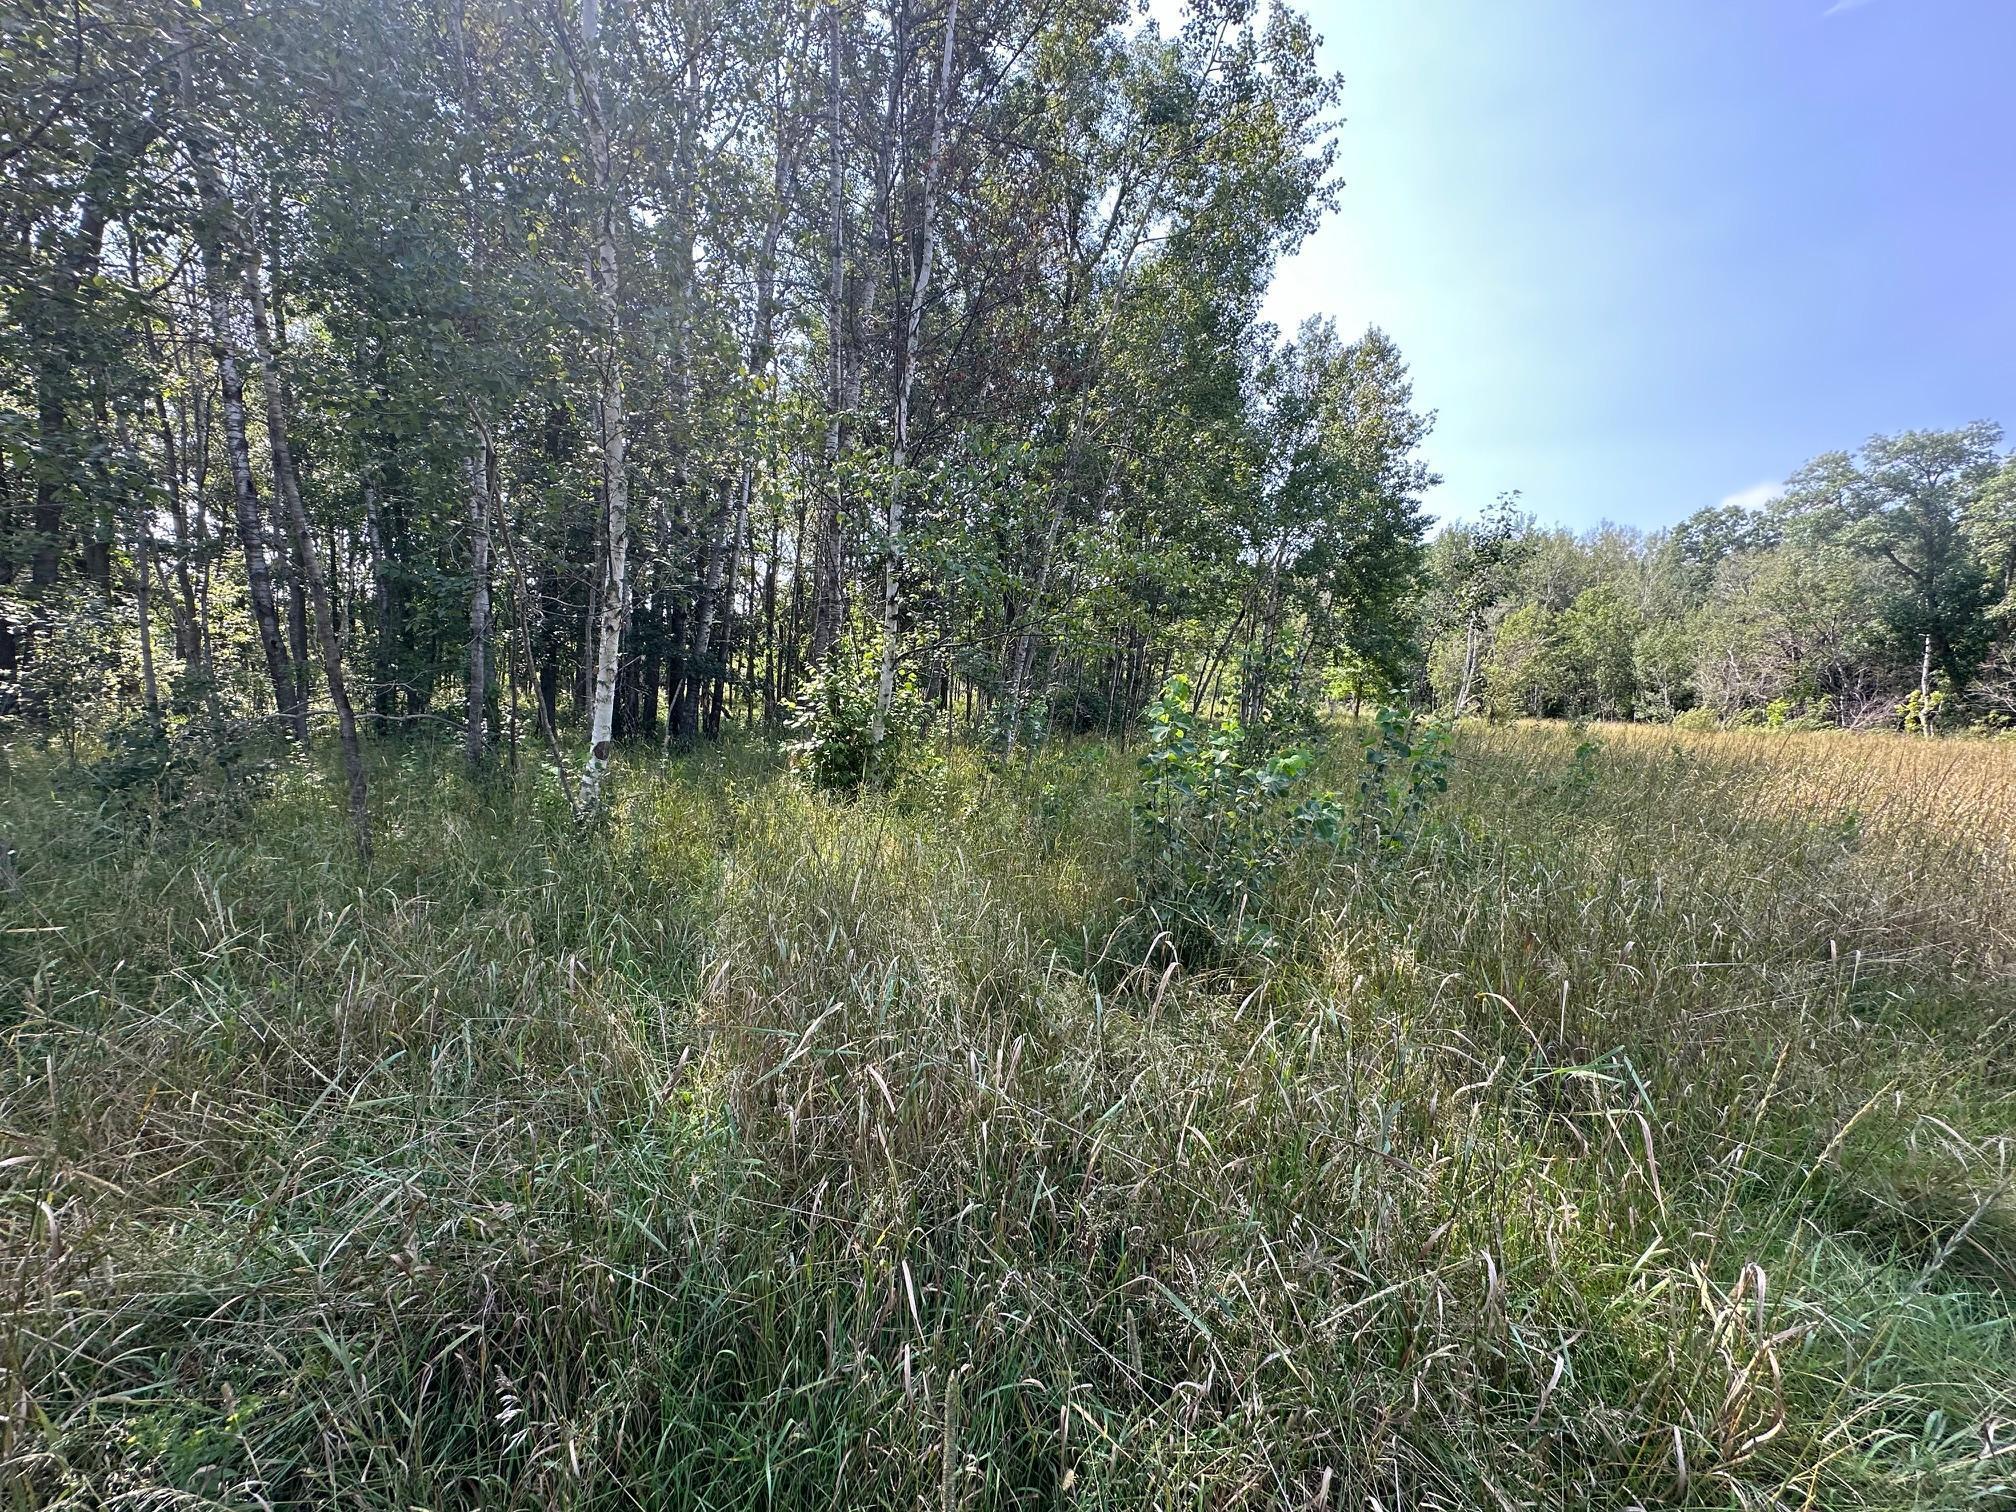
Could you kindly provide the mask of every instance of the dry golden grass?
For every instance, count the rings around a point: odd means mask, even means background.
[[[1603,723],[1590,727],[1620,752],[1655,754],[1676,744],[1713,761],[1741,766],[1763,790],[1783,802],[1816,810],[1855,811],[1870,825],[1879,825],[1903,835],[1928,828],[1960,841],[2016,847],[2016,741],[1963,738],[1926,739],[1902,734],[1750,731],[1686,732],[1664,726]]]

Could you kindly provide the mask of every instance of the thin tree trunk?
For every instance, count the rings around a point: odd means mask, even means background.
[[[282,642],[263,540],[259,506],[247,439],[242,376],[230,336],[229,299],[230,267],[224,244],[237,223],[218,176],[213,144],[207,128],[194,125],[194,78],[187,66],[178,69],[177,90],[184,117],[190,119],[189,152],[202,209],[200,242],[214,359],[218,370],[227,454],[232,474],[235,520],[246,562],[248,594],[278,712],[297,741],[305,747],[308,740],[306,710],[291,697],[292,678]]]
[[[268,519],[268,548],[284,594],[290,670],[294,702],[305,714],[311,703],[311,676],[309,664],[309,604],[304,585],[304,574],[293,547],[291,525],[285,517],[284,500],[279,497],[279,481],[276,468],[275,489],[281,508]]]
[[[188,532],[183,493],[183,460],[161,385],[155,384],[149,397],[161,444],[167,497],[176,543],[174,569],[181,599],[170,598],[176,652],[186,671],[195,669],[198,659],[195,601],[187,566]],[[165,364],[152,319],[142,319],[140,329],[150,365],[159,372]],[[129,229],[127,237],[129,280],[134,287],[141,287],[138,238]],[[151,548],[151,523],[143,518],[140,543]],[[168,586],[166,572],[161,573],[164,588]]]
[[[390,726],[395,626],[391,567],[384,532],[378,472],[375,459],[367,467],[362,483],[367,551],[376,601],[374,619],[372,670],[372,702],[381,736]]]
[[[177,654],[187,669],[196,669],[201,660],[196,593],[188,571],[189,529],[183,494],[182,461],[164,398],[158,390],[152,395],[157,427],[162,440],[170,511],[175,537],[174,570],[179,599],[170,601],[175,620]]]
[[[472,395],[469,406],[478,434],[478,445],[465,464],[468,474],[468,520],[470,535],[470,632],[466,663],[465,757],[472,770],[483,765],[488,738],[487,711],[489,685],[488,644],[491,629],[490,574],[490,537],[491,499],[497,492],[497,461],[493,436],[483,417],[480,400]],[[461,83],[462,124],[468,140],[470,168],[465,180],[463,207],[470,268],[480,286],[487,264],[476,195],[482,161],[482,101],[476,69],[464,29],[463,0],[452,0],[445,15]],[[474,317],[465,322],[465,332],[474,343],[480,336]]]
[[[1918,710],[1921,735],[1929,737],[1931,733],[1932,717],[1931,694],[1931,670],[1933,654],[1933,637],[1928,634],[1924,638]]]
[[[779,683],[780,652],[778,610],[778,555],[781,548],[781,518],[773,512],[768,553],[765,562],[761,595],[764,619],[763,695],[764,703],[764,722],[767,729],[774,721]]]
[[[192,394],[189,419],[193,429],[183,450],[193,458],[190,481],[193,504],[193,539],[203,547],[197,583],[197,642],[206,688],[206,698],[215,724],[217,716],[217,681],[214,660],[215,640],[211,614],[214,571],[209,544],[211,533],[207,494],[211,455],[212,408],[206,397]]]
[[[911,398],[921,334],[922,318],[932,276],[935,254],[937,202],[945,147],[945,119],[950,91],[960,0],[952,0],[946,18],[921,201],[920,246],[917,255],[904,334],[896,396],[893,469],[886,511],[883,584],[881,661],[871,731],[873,743],[881,744],[894,698],[901,583],[901,540],[906,470],[909,462]]]
[[[203,249],[213,342],[222,402],[222,420],[233,483],[236,526],[246,563],[249,598],[276,705],[294,739],[305,746],[308,741],[306,710],[295,697],[295,684],[281,633],[264,540],[264,531],[247,439],[243,380],[229,335],[228,272],[222,248],[213,232]],[[203,195],[214,213],[222,197],[209,187]]]
[[[585,814],[600,805],[602,781],[610,758],[622,634],[627,610],[628,504],[626,459],[627,428],[620,346],[621,336],[615,194],[611,137],[601,85],[599,0],[579,0],[579,49],[568,48],[584,118],[596,208],[595,244],[589,276],[602,324],[600,387],[596,415],[600,447],[605,535],[590,717],[589,751],[580,778],[579,807]]]
[[[823,666],[837,640],[845,610],[839,519],[843,489],[840,467],[847,380],[843,333],[846,324],[844,239],[845,211],[841,93],[841,21],[837,3],[829,3],[829,268],[829,375],[832,408],[825,451],[830,475],[828,496],[821,503],[814,533],[814,589],[810,659],[814,666]]]
[[[495,497],[497,535],[503,549],[506,569],[511,583],[519,638],[526,677],[534,681],[534,696],[538,725],[547,742],[561,791],[571,805],[575,803],[574,788],[554,722],[554,707],[557,695],[557,670],[550,661],[540,668],[535,664],[531,631],[531,607],[526,582],[500,496]]]
[[[145,710],[150,728],[157,736],[162,730],[162,711],[155,664],[151,622],[152,526],[147,504],[143,501],[135,537],[135,602]],[[122,449],[131,449],[123,414],[118,423]]]
[[[260,364],[267,407],[269,441],[276,484],[292,532],[295,556],[312,609],[329,694],[338,719],[339,741],[347,781],[348,801],[360,859],[368,863],[371,857],[371,835],[365,775],[354,711],[347,688],[329,594],[300,493],[288,442],[286,389],[275,358],[256,256],[245,271],[256,355]]]
[[[1464,662],[1457,693],[1451,713],[1451,718],[1461,718],[1466,713],[1476,678],[1482,639],[1480,617],[1474,611],[1466,620],[1466,636]]]
[[[486,427],[477,453],[466,460],[469,488],[469,504],[471,595],[466,687],[467,704],[464,738],[465,758],[473,769],[482,766],[487,744],[488,645],[491,615],[490,590],[490,501],[495,492],[496,456]]]
[[[707,520],[703,544],[701,582],[694,608],[690,637],[681,677],[681,695],[676,704],[681,739],[697,734],[703,692],[708,680],[710,655],[713,649],[715,624],[724,581],[732,587],[732,534],[738,519],[727,494],[728,484],[722,483],[719,501]]]
[[[1047,592],[1055,552],[1064,516],[1064,491],[1060,488],[1047,533],[1044,552],[1035,589],[1022,626],[1014,641],[1010,674],[1007,687],[1007,722],[1005,732],[1005,748],[1011,754],[1017,745],[1025,695],[1024,683],[1028,673],[1037,613]]]

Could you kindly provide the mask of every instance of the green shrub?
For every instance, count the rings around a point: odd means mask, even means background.
[[[1947,693],[1943,690],[1934,690],[1927,696],[1914,688],[1897,707],[1897,715],[1902,729],[1914,733],[1930,733],[1949,701]]]
[[[1406,709],[1385,705],[1375,714],[1373,736],[1366,749],[1359,781],[1359,805],[1353,836],[1362,848],[1372,853],[1405,851],[1421,835],[1434,800],[1448,789],[1449,724],[1440,720],[1420,721]]]
[[[1191,711],[1189,680],[1180,676],[1170,680],[1146,712],[1150,742],[1141,760],[1142,782],[1135,801],[1136,871],[1143,898],[1182,944],[1212,953],[1236,947],[1269,948],[1275,938],[1265,919],[1267,899],[1283,866],[1297,850],[1312,843],[1337,844],[1346,834],[1344,809],[1335,795],[1312,788],[1313,752],[1303,745],[1262,754],[1247,730],[1234,721],[1213,720]]]
[[[80,769],[76,781],[99,798],[101,811],[150,830],[171,826],[188,831],[245,814],[255,800],[269,792],[280,764],[274,735],[255,720],[228,717],[215,712],[207,682],[192,676],[179,681],[162,720],[132,717],[104,732],[102,755]]]
[[[1674,729],[1692,732],[1712,732],[1722,729],[1721,721],[1713,710],[1705,707],[1697,707],[1677,714],[1671,722]]]
[[[787,748],[794,768],[804,774],[816,788],[831,792],[858,792],[870,786],[889,786],[924,763],[929,713],[910,670],[899,668],[892,703],[879,741],[873,729],[880,660],[872,645],[857,653],[840,650],[814,676],[795,705],[791,726],[794,738]]]
[[[1205,955],[1274,947],[1276,933],[1267,913],[1276,883],[1293,856],[1315,845],[1329,846],[1370,861],[1407,852],[1427,830],[1434,802],[1448,787],[1449,727],[1390,706],[1379,709],[1361,762],[1354,800],[1317,786],[1318,753],[1312,741],[1284,744],[1289,721],[1264,719],[1252,727],[1202,716],[1190,709],[1190,683],[1179,675],[1146,710],[1149,740],[1134,808],[1136,871],[1142,897],[1182,944]]]

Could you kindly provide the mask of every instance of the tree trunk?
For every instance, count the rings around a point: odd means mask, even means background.
[[[73,436],[69,404],[86,376],[88,334],[79,328],[86,315],[87,288],[98,273],[113,200],[123,192],[129,175],[159,130],[152,114],[141,114],[92,155],[81,186],[74,227],[66,235],[50,281],[29,307],[31,351],[34,357],[38,442],[34,473],[34,541],[30,562],[30,585],[40,591],[56,584],[63,546],[66,496],[73,486],[72,472],[83,467],[94,448]],[[109,588],[109,552],[96,552],[91,543],[86,547],[89,571]]]
[[[497,535],[503,550],[506,570],[512,591],[522,659],[527,677],[533,677],[535,661],[531,636],[532,612],[526,582],[500,496],[495,497]],[[535,698],[538,725],[547,742],[561,791],[573,803],[573,788],[555,723],[558,670],[555,662],[550,659],[537,666]]]
[[[487,744],[488,645],[491,615],[490,592],[490,522],[497,458],[486,429],[477,453],[467,459],[470,543],[471,600],[466,686],[467,705],[464,738],[465,758],[473,769],[482,766]]]
[[[872,718],[871,737],[878,746],[886,734],[886,721],[894,699],[901,582],[901,553],[905,476],[909,460],[911,399],[924,310],[935,258],[937,200],[945,148],[945,116],[949,97],[960,0],[951,0],[946,20],[921,199],[920,245],[916,258],[900,360],[895,407],[893,470],[886,510],[882,610],[882,643],[876,702]]]
[[[311,606],[328,689],[338,720],[340,746],[347,782],[348,800],[360,860],[370,862],[371,836],[364,768],[353,706],[349,697],[329,595],[301,497],[287,437],[287,393],[275,357],[256,255],[245,270],[256,356],[260,364],[267,409],[269,442],[276,485],[292,535],[295,559]]]
[[[1451,713],[1451,718],[1462,718],[1467,711],[1476,678],[1482,639],[1480,616],[1474,611],[1466,620],[1464,661],[1458,689]]]
[[[843,331],[847,324],[844,257],[845,211],[841,93],[841,22],[837,3],[829,3],[829,158],[828,333],[831,410],[826,448],[831,486],[819,509],[814,532],[814,581],[810,659],[815,668],[824,665],[839,635],[845,609],[840,530],[842,484],[840,466],[848,378]]]
[[[187,511],[184,503],[182,457],[164,397],[157,387],[152,396],[156,424],[162,442],[169,508],[175,536],[174,569],[178,598],[171,599],[177,655],[188,671],[198,667],[202,660],[196,593],[187,567],[190,547]]]
[[[243,379],[229,335],[229,310],[226,288],[229,276],[222,249],[214,236],[208,238],[203,252],[213,340],[213,352],[218,371],[226,449],[232,475],[236,528],[246,561],[248,594],[276,705],[294,739],[305,746],[308,741],[306,710],[297,699],[295,682],[282,638],[264,541],[264,530],[247,440]],[[205,192],[214,209],[218,199]]]
[[[465,757],[472,770],[480,768],[486,755],[489,678],[491,502],[498,493],[498,468],[493,435],[484,420],[480,396],[471,393],[470,408],[479,443],[466,461],[470,542],[470,632],[466,663]],[[470,269],[479,288],[487,265],[477,196],[482,162],[482,101],[475,63],[464,28],[463,0],[452,0],[445,17],[460,76],[461,113],[470,165],[464,181],[463,206]],[[481,336],[474,316],[464,320],[465,333],[475,345]]]
[[[1928,634],[1924,638],[1918,710],[1921,735],[1929,737],[1931,733],[1932,716],[1931,695],[1931,671],[1933,655],[1933,637]]]
[[[135,536],[135,602],[145,710],[150,727],[157,736],[162,728],[162,710],[155,665],[151,619],[152,523],[143,504]]]
[[[611,137],[602,90],[599,60],[599,0],[580,0],[578,53],[569,48],[583,112],[596,206],[596,232],[590,280],[602,323],[600,390],[597,411],[606,529],[590,719],[589,752],[581,774],[579,807],[585,812],[597,808],[611,748],[620,646],[627,610],[628,502],[626,463],[627,429],[620,345],[621,337],[615,195]]]
[[[394,651],[396,639],[396,606],[382,512],[378,474],[374,463],[368,466],[362,483],[367,551],[376,600],[373,635],[372,676],[372,703],[380,735],[388,731],[393,710]]]

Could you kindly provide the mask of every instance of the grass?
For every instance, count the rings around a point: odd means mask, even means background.
[[[297,771],[237,822],[135,833],[30,755],[16,753],[1,822],[18,851],[19,891],[0,903],[0,1507],[1988,1507],[2016,1505],[2016,771],[2007,748],[1893,739],[1466,727],[1437,824],[1401,857],[1304,866],[1277,897],[1278,950],[1203,970],[1129,915],[1128,755],[1082,747],[1003,773],[965,755],[904,793],[839,804],[805,791],[754,748],[620,766],[607,832],[580,838],[542,782],[469,784],[446,752],[378,752],[379,862],[360,872],[323,786]]]

